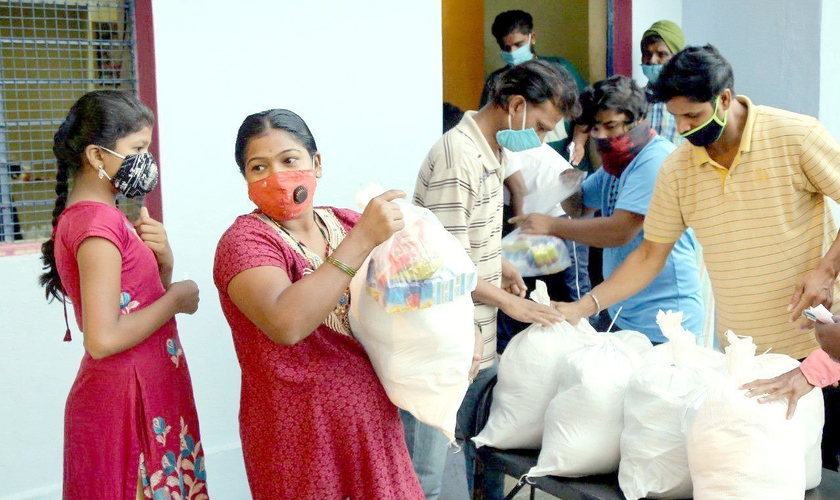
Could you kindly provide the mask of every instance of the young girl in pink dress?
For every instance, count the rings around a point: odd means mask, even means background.
[[[409,457],[397,409],[387,397],[362,346],[352,337],[347,317],[350,279],[372,249],[403,226],[402,213],[392,200],[406,194],[392,190],[371,201],[362,215],[348,210],[312,206],[317,179],[322,175],[321,158],[309,129],[300,117],[287,110],[271,110],[246,117],[237,136],[235,158],[248,184],[249,196],[259,209],[238,218],[222,237],[215,257],[214,280],[219,290],[223,311],[231,327],[242,374],[240,430],[247,473],[253,500],[310,499],[351,500],[414,500],[424,498]]]
[[[132,224],[115,205],[118,192],[130,197],[145,195],[156,186],[158,170],[149,151],[154,121],[151,111],[132,95],[116,91],[98,91],[85,94],[75,103],[55,135],[53,150],[58,162],[53,237],[42,246],[46,272],[40,277],[48,296],[71,301],[84,340],[85,354],[66,403],[63,500],[102,498],[113,499],[206,500],[205,465],[190,377],[174,318],[177,313],[194,314],[198,305],[198,290],[194,281],[170,282],[174,258],[163,226],[142,209],[140,218]],[[68,197],[68,182],[75,181]]]

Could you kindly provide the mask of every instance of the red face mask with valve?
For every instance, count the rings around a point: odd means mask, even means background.
[[[252,182],[248,184],[249,197],[261,211],[276,221],[285,221],[295,219],[311,204],[317,184],[314,170],[295,170],[278,172],[263,179]]]

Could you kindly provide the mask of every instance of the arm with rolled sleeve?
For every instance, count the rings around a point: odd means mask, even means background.
[[[805,377],[811,385],[822,388],[831,385],[836,385],[840,380],[840,363],[835,362],[824,350],[820,349],[811,353],[800,365],[800,369]]]

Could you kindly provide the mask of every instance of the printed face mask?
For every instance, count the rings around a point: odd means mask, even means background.
[[[595,143],[602,160],[604,169],[608,174],[619,177],[626,168],[639,153],[653,138],[656,134],[647,120],[643,120],[626,133],[610,138],[596,138]]]
[[[512,66],[516,66],[525,62],[530,61],[533,57],[530,47],[531,43],[531,35],[529,34],[527,43],[517,49],[509,52],[501,51],[501,57],[505,63]]]
[[[497,144],[511,151],[516,152],[534,148],[541,146],[542,142],[533,128],[525,129],[527,113],[527,102],[523,115],[522,126],[522,130],[512,130],[511,123],[511,115],[508,114],[509,129],[498,131],[496,135]]]
[[[317,183],[314,170],[295,170],[291,171],[280,171],[265,178],[248,184],[249,197],[263,213],[278,221],[283,221],[295,219],[311,204]]]
[[[712,144],[721,136],[726,124],[728,116],[728,110],[724,112],[724,116],[722,120],[717,116],[718,107],[720,102],[720,94],[716,99],[713,114],[705,123],[681,135],[696,147],[706,147]]]
[[[648,80],[650,84],[654,84],[658,79],[664,65],[648,65],[642,64],[641,66],[643,73]]]
[[[116,188],[120,192],[129,198],[144,196],[153,190],[158,183],[159,171],[152,154],[148,152],[126,156],[122,155],[102,146],[97,146],[109,153],[123,160],[121,165],[113,177],[109,176],[100,165],[99,170],[99,179],[106,177]]]

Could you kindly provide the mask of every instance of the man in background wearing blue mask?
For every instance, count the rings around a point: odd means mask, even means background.
[[[587,82],[567,58],[538,56],[536,52],[537,34],[534,30],[534,21],[530,14],[521,10],[509,10],[496,15],[490,30],[501,51],[500,56],[507,65],[491,73],[486,80],[480,103],[481,108],[488,102],[495,80],[507,69],[530,60],[539,60],[567,73],[573,79],[579,95],[586,87]],[[552,300],[576,299],[591,288],[589,269],[589,246],[567,242],[573,265],[558,274],[538,278],[546,283]],[[522,172],[507,172],[504,183],[509,201],[505,203],[505,214],[503,226],[503,236],[514,229],[507,221],[511,217],[523,215],[522,209],[524,197],[528,194]],[[546,137],[544,141],[562,156],[568,160],[572,132],[575,127],[568,115]],[[515,334],[525,327],[502,314],[499,317],[500,353]],[[592,164],[582,155],[581,159],[573,163],[577,168],[592,173]]]
[[[500,55],[507,66],[494,71],[488,76],[481,96],[480,108],[489,102],[492,84],[499,75],[508,68],[533,60],[540,60],[563,68],[574,78],[579,94],[587,86],[587,82],[568,59],[557,56],[548,57],[536,55],[536,48],[537,34],[533,29],[533,19],[531,15],[521,10],[510,10],[497,15],[492,25],[491,31],[501,51]],[[546,142],[550,142],[554,139],[550,134]]]
[[[525,299],[526,290],[522,278],[513,266],[501,257],[501,242],[503,193],[502,184],[506,162],[505,150],[520,151],[540,146],[545,136],[567,115],[575,114],[577,107],[577,92],[571,80],[551,66],[539,61],[531,61],[513,67],[501,74],[491,93],[490,102],[479,110],[466,112],[461,122],[438,140],[424,160],[418,175],[413,202],[432,211],[442,223],[461,243],[477,267],[479,281],[472,295],[475,304],[476,352],[470,376],[472,380],[458,414],[458,426],[465,438],[464,447],[468,489],[472,492],[476,448],[470,439],[474,430],[478,398],[496,374],[496,313],[500,309],[521,322],[550,325],[559,321],[559,315],[553,308]],[[440,493],[447,452],[447,438],[438,430],[416,420],[412,415],[401,411],[409,452],[427,499],[437,499]],[[502,498],[503,476],[501,472],[486,475],[485,489],[488,499]]]
[[[642,64],[642,70],[648,81],[646,92],[650,101],[650,89],[657,80],[662,69],[669,60],[684,47],[684,36],[680,26],[668,20],[662,20],[653,24],[649,29],[644,32],[641,42]],[[678,146],[683,139],[678,132],[673,115],[668,112],[664,102],[651,102],[648,112],[648,117],[652,127],[662,137]]]

